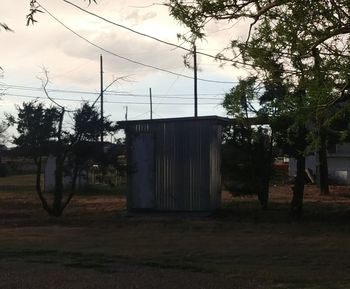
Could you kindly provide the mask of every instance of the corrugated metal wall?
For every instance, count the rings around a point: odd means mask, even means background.
[[[138,137],[149,133],[154,141],[154,172],[149,172],[149,179],[154,185],[154,204],[149,209],[177,211],[201,211],[219,208],[221,197],[220,151],[222,123],[216,118],[189,119],[177,120],[140,121],[124,122],[126,130],[129,159],[128,161],[131,166],[129,177],[128,209],[138,209],[137,205],[133,201],[142,191],[136,191],[135,187],[142,188],[142,184],[135,186],[133,182],[140,182],[135,173],[139,169],[143,167],[142,160],[132,148],[135,144]]]

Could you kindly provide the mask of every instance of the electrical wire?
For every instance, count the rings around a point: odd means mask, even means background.
[[[190,53],[193,53],[193,51],[180,45],[175,44],[161,39],[148,34],[137,31],[131,28],[121,24],[115,22],[97,14],[83,8],[74,3],[71,2],[67,0],[63,0],[63,1],[85,13],[95,17],[108,23],[113,25],[144,37],[149,38],[156,41],[173,47],[178,48]],[[229,62],[236,62],[233,60],[229,59],[212,55],[206,53],[198,52],[197,53],[197,54],[212,58],[216,60],[223,60]]]
[[[52,93],[81,94],[97,96],[101,93],[97,92],[78,90],[70,90],[58,89],[47,89],[47,91]],[[41,92],[43,88],[35,87],[18,85],[4,84],[0,84],[0,88],[1,87],[5,89],[10,89],[22,91],[36,91]],[[149,94],[139,94],[123,92],[111,91],[107,91],[103,93],[107,96],[123,96],[139,98],[149,98]],[[193,99],[192,94],[167,94],[167,92],[165,96],[157,94],[152,95],[153,98],[157,98],[166,99],[166,98],[173,99]],[[213,100],[218,99],[218,96],[224,96],[225,93],[220,94],[216,93],[200,93],[199,96],[208,96],[212,95],[215,97],[200,97],[200,99]]]
[[[7,96],[11,96],[27,98],[36,99],[47,99],[47,97],[29,95],[25,95],[9,93],[4,93],[3,97]],[[103,102],[105,103],[116,104],[126,104],[145,105],[149,105],[149,102],[140,102],[120,101],[109,101],[107,100]],[[59,101],[80,102],[86,102],[90,103],[93,101],[85,100],[81,100],[64,98],[50,97],[54,100]],[[152,104],[163,105],[193,105],[193,103],[183,102],[172,103],[168,102],[165,103],[161,102],[155,102]],[[207,102],[209,103],[200,103],[200,105],[216,105],[219,103],[211,103]]]
[[[135,64],[146,67],[150,68],[170,74],[174,75],[193,80],[194,78],[190,76],[184,74],[176,73],[176,72],[161,68],[148,64],[143,63],[123,56],[114,52],[111,51],[91,41],[78,33],[69,27],[60,20],[46,9],[43,5],[38,2],[40,6],[47,14],[61,25],[79,38],[83,40],[98,49],[116,57]],[[197,78],[197,80],[207,82],[213,83],[232,84],[236,82],[234,82],[213,80],[200,78]]]

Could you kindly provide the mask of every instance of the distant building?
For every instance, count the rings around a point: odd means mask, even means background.
[[[53,191],[55,187],[55,177],[56,163],[56,159],[54,156],[50,155],[47,159],[44,170],[44,188],[46,192],[51,191]],[[71,173],[67,171],[64,175],[63,180],[63,187],[66,189],[70,189],[72,184],[72,180]],[[77,179],[77,188],[81,188],[82,186],[87,184],[87,175],[85,171],[84,171],[79,174],[79,175]]]
[[[328,152],[328,170],[330,182],[335,184],[346,185],[350,185],[350,143],[345,143],[341,144],[337,144],[331,148]],[[315,176],[316,182],[318,179],[318,159],[316,153],[315,155],[306,156],[306,168]],[[296,176],[296,160],[291,157],[289,164],[289,176]]]

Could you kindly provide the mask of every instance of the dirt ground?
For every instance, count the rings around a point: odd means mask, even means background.
[[[305,196],[305,213],[302,222],[297,223],[290,219],[287,208],[292,194],[288,186],[271,187],[270,210],[262,211],[254,196],[233,197],[227,192],[223,192],[223,209],[209,217],[174,215],[147,215],[125,216],[125,197],[116,195],[77,195],[61,218],[50,218],[42,209],[34,192],[0,192],[0,289],[19,288],[27,289],[36,288],[127,288],[237,288],[245,289],[296,288],[320,289],[333,288],[350,288],[350,189],[345,187],[333,187],[331,196],[320,196],[314,186],[307,186]]]

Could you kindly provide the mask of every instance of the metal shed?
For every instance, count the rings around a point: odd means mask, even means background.
[[[118,122],[125,130],[127,143],[128,173],[128,181],[127,204],[128,210],[147,209],[162,211],[209,211],[220,207],[221,199],[221,176],[220,172],[221,156],[220,147],[221,143],[222,128],[227,119],[214,116],[201,117],[175,118],[148,120],[126,121]]]

